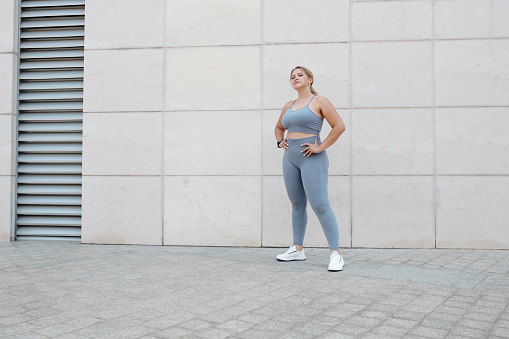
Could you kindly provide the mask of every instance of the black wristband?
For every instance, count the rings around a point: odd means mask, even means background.
[[[280,139],[282,140],[277,141],[277,147],[280,148],[280,143],[285,139]]]

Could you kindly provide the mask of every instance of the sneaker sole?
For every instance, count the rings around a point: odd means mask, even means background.
[[[278,261],[286,262],[293,261],[304,261],[307,259],[291,259],[287,260],[276,258]]]
[[[343,270],[344,269],[334,270],[328,269],[328,271],[333,272],[338,272]]]

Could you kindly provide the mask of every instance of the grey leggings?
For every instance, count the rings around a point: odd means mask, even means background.
[[[321,143],[319,136],[297,139],[288,139],[288,149],[285,150],[282,163],[284,180],[288,196],[292,204],[292,215],[293,243],[296,245],[303,245],[304,238],[307,222],[307,215],[306,208],[308,199],[314,212],[317,216],[324,232],[329,245],[330,250],[339,250],[339,234],[337,221],[329,203],[327,186],[328,180],[328,171],[329,161],[326,152],[314,153],[308,157],[299,152],[304,149],[303,143],[313,143],[317,138],[317,144]]]

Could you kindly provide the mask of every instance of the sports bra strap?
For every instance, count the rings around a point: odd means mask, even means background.
[[[316,95],[314,95],[310,100],[306,106],[310,104],[309,103],[313,100]],[[292,108],[294,104],[297,99],[295,100],[294,101],[290,107],[290,110]]]

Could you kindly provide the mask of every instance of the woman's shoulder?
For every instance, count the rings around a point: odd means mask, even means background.
[[[295,100],[291,100],[287,102],[284,106],[282,110],[286,112],[287,109],[291,106],[294,101]]]
[[[330,102],[325,96],[317,95],[316,94],[315,100],[317,100],[319,102]]]
[[[319,105],[321,107],[332,106],[332,104],[325,96],[321,96],[317,95],[315,99]]]

